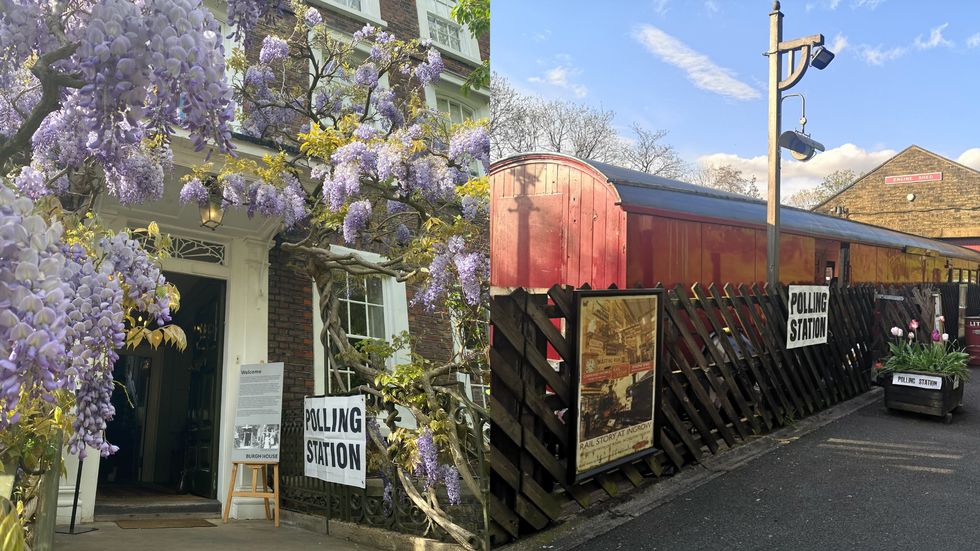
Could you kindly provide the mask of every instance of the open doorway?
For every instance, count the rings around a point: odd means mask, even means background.
[[[131,507],[172,505],[180,512],[211,512],[216,505],[221,379],[224,343],[225,282],[217,279],[167,272],[166,279],[176,285],[181,294],[181,306],[172,320],[186,332],[188,347],[182,352],[165,344],[154,350],[145,342],[134,349],[124,349],[114,367],[115,389],[111,398],[117,412],[106,428],[107,440],[120,447],[119,452],[101,461],[96,502],[96,516],[109,516]]]

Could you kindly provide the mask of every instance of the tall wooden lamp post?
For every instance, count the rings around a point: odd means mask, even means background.
[[[780,183],[780,146],[788,148],[797,159],[805,161],[812,157],[816,150],[823,150],[823,146],[800,132],[790,131],[781,135],[781,107],[782,93],[798,83],[810,65],[822,71],[834,57],[833,53],[823,47],[824,39],[822,33],[786,41],[782,40],[782,23],[783,15],[780,11],[780,3],[776,1],[770,14],[770,36],[769,49],[765,54],[769,59],[769,88],[767,228],[767,281],[770,286],[779,283]],[[788,77],[782,78],[783,56],[789,54]]]

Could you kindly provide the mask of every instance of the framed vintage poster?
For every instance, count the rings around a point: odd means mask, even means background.
[[[612,290],[608,291],[576,291],[578,330],[576,337],[576,369],[573,378],[575,405],[572,410],[573,443],[571,482],[579,482],[605,470],[654,452],[658,408],[659,368],[663,290]]]

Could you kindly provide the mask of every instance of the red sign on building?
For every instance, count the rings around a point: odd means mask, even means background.
[[[893,184],[910,183],[932,181],[942,181],[942,172],[934,172],[932,173],[928,173],[893,176],[886,176],[884,180],[884,184]]]

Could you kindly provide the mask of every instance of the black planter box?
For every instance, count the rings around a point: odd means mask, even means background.
[[[951,411],[955,409],[961,405],[964,385],[963,381],[957,381],[950,377],[940,377],[933,373],[917,372],[898,372],[881,375],[884,388],[885,404],[887,408],[942,417],[946,423],[950,423],[952,419]],[[941,388],[924,388],[893,383],[893,376],[900,376],[912,378],[919,376],[942,379]]]

